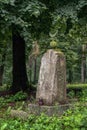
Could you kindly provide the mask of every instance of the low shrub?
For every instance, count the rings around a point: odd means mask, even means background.
[[[23,100],[27,99],[28,95],[27,93],[20,91],[18,92],[14,95],[6,96],[5,99],[7,99],[7,102],[11,102]]]
[[[14,106],[14,102],[16,101],[22,101],[28,98],[28,94],[24,92],[21,91],[15,94],[16,95],[11,95],[3,97],[0,97],[0,108],[8,106],[8,103],[12,103],[10,105]],[[21,102],[21,103],[22,103],[23,102]]]
[[[69,84],[68,83],[67,88],[71,89],[76,88],[74,89],[79,89],[79,88],[83,89],[87,88],[87,84]]]
[[[83,97],[84,93],[87,89],[87,84],[68,84],[67,87],[67,93],[68,97],[72,98],[71,97],[73,98],[73,97],[77,96],[79,98]],[[86,95],[86,94],[85,93],[85,95]]]

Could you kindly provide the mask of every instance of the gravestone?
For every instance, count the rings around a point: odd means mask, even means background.
[[[41,104],[42,105],[54,105],[52,104],[59,102],[57,103],[65,102],[66,98],[66,63],[64,54],[62,52],[50,49],[50,50],[47,51],[43,56],[41,61],[41,65],[40,69],[38,85],[36,94],[36,98],[37,102]]]

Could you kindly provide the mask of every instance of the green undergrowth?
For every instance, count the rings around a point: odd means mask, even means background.
[[[9,90],[10,86],[11,85],[3,84],[4,85],[0,86],[0,91],[2,91]]]
[[[86,100],[87,102],[87,84],[68,84],[67,87],[67,96],[70,98],[75,98],[76,97],[80,99],[81,100]]]
[[[29,114],[29,118],[27,120],[23,120],[19,118],[11,118],[8,113],[4,118],[0,118],[0,130],[87,130],[87,109],[86,105],[85,107],[79,104],[80,105],[76,105],[75,108],[67,110],[68,111],[64,113],[63,116],[59,117],[55,116],[50,117],[42,113],[40,116],[30,115]]]
[[[27,96],[26,94],[22,92],[18,92],[16,95],[8,96],[4,98],[5,97],[0,97],[0,130],[87,130],[87,105],[86,101],[87,97],[87,93],[85,90],[84,92],[80,102],[76,103],[73,108],[70,109],[65,112],[61,117],[55,116],[50,117],[42,113],[40,116],[30,115],[29,115],[28,119],[24,120],[20,118],[12,118],[10,115],[10,110],[14,108],[15,109],[19,110],[23,110],[26,111],[25,108],[25,101],[19,101],[21,102],[17,101],[21,99],[27,98]],[[10,102],[10,106],[9,108],[9,104]]]
[[[69,84],[68,83],[67,88],[71,88],[72,90],[72,88],[76,89],[79,88],[83,89],[87,88],[87,84]]]
[[[5,107],[9,106],[7,105],[14,106],[15,106],[15,102],[17,104],[18,102],[19,104],[24,102],[22,101],[25,100],[28,98],[28,94],[24,92],[21,91],[19,92],[14,95],[9,95],[4,97],[0,97],[0,108]],[[21,102],[19,102],[19,101],[20,101]]]

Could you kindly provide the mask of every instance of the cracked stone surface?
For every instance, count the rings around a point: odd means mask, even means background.
[[[37,102],[39,102],[40,99],[42,101],[44,105],[51,105],[55,103],[56,102],[64,102],[66,99],[66,62],[64,54],[61,52],[59,52],[51,49],[47,51],[43,56],[41,61],[41,65],[40,69],[39,78],[37,90],[36,97]]]

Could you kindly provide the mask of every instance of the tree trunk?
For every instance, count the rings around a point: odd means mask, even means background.
[[[5,60],[6,52],[4,52],[4,54],[2,56],[2,65],[0,65],[0,86],[2,86],[3,75],[4,71],[4,63],[3,63]]]
[[[34,61],[34,83],[36,83],[36,78],[37,74],[36,76],[37,70],[37,58],[35,58]]]
[[[25,56],[25,42],[23,38],[22,38],[18,32],[15,33],[15,32],[14,28],[12,34],[13,48],[13,79],[12,86],[12,90],[14,93],[19,91],[21,90],[26,91],[28,87],[28,80],[26,72]]]
[[[3,75],[4,67],[2,64],[0,67],[0,86],[2,86]]]
[[[85,79],[86,67],[85,60],[82,59],[81,70],[81,82],[84,83],[85,83]]]
[[[70,83],[71,84],[73,80],[73,74],[72,69],[69,69],[69,74],[68,83]]]
[[[84,83],[85,82],[86,72],[86,57],[85,52],[86,46],[84,45],[82,45],[82,57],[81,70],[81,82]]]

